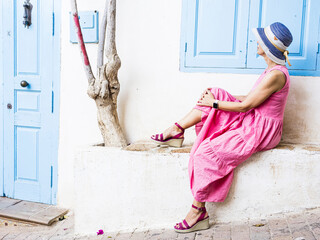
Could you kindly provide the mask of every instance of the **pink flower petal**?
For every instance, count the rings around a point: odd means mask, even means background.
[[[101,235],[104,234],[103,230],[101,228],[99,231],[98,229],[97,235]]]

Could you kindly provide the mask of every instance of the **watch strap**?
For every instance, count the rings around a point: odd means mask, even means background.
[[[215,100],[213,104],[213,108],[218,109],[218,104],[219,100]]]

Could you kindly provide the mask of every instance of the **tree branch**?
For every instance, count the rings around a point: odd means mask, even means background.
[[[108,22],[106,32],[107,30],[106,52],[106,56],[107,58],[117,54],[115,40],[115,32],[116,24],[115,20],[116,16],[116,0],[109,0],[108,15],[107,14],[108,21],[107,19]]]
[[[108,5],[108,0],[106,0],[105,6],[104,13],[101,26],[100,29],[99,43],[98,48],[98,52],[97,57],[98,55],[97,64],[98,71],[99,73],[99,69],[103,66],[104,53],[105,37],[107,23]]]
[[[85,72],[86,73],[89,85],[89,86],[93,86],[95,81],[95,78],[92,72],[92,71],[89,59],[87,53],[85,45],[83,40],[83,36],[81,30],[79,20],[77,6],[76,0],[70,0],[71,4],[71,10],[75,25],[75,30],[77,34],[78,38],[79,45],[82,59],[83,59],[84,66]],[[92,97],[90,94],[89,95]]]
[[[117,105],[117,97],[120,89],[120,85],[117,77],[118,71],[121,65],[120,59],[117,53],[115,40],[116,18],[116,0],[108,0],[109,2],[108,8],[107,23],[106,32],[107,30],[106,50],[105,50],[107,61],[105,65],[105,70],[106,78],[108,82],[109,96],[111,97],[112,101],[115,106]],[[100,96],[104,98],[106,97],[107,91],[101,91]]]

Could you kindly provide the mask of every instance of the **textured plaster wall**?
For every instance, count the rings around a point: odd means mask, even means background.
[[[119,74],[121,89],[118,101],[119,105],[119,117],[129,143],[141,139],[146,139],[152,134],[160,132],[183,116],[192,108],[204,88],[213,86],[223,88],[234,94],[247,94],[259,75],[235,74],[196,73],[183,73],[179,71],[180,32],[181,14],[181,1],[157,0],[122,0],[118,2],[117,25],[117,46],[122,65]],[[95,103],[86,94],[87,82],[80,57],[78,46],[69,43],[69,1],[62,1],[61,64],[61,86],[59,166],[58,204],[72,208],[73,204],[73,167],[74,152],[76,147],[88,145],[102,141],[96,121],[96,110]],[[286,112],[283,138],[285,141],[319,143],[320,115],[320,99],[316,96],[320,90],[320,79],[313,77],[293,77],[291,91]],[[104,1],[92,0],[93,1],[78,0],[79,10],[99,10],[101,20],[104,5]],[[87,48],[94,73],[95,73],[97,44],[88,44]],[[195,139],[193,128],[186,133],[187,143]]]
[[[91,234],[101,227],[105,232],[126,231],[135,229],[170,228],[177,222],[184,217],[192,201],[192,195],[189,188],[188,165],[189,155],[184,153],[166,153],[150,154],[150,152],[135,152],[125,151],[113,148],[90,147],[80,150],[76,158],[78,163],[75,167],[75,234]],[[312,151],[307,150],[302,146],[296,146],[288,145],[270,151],[254,154],[250,159],[239,166],[235,171],[234,180],[227,198],[223,203],[211,203],[207,204],[211,221],[220,222],[245,221],[251,219],[261,219],[273,213],[289,211],[297,212],[305,208],[320,207],[320,193],[318,189],[320,182],[318,175],[320,168],[319,159],[320,155],[319,148]]]

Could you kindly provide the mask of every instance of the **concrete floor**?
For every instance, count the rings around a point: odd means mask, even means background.
[[[143,231],[141,232],[137,230],[132,232],[122,233],[105,233],[99,236],[95,233],[89,236],[75,236],[73,226],[74,220],[72,211],[66,215],[66,219],[59,221],[55,221],[51,226],[47,226],[36,224],[26,223],[4,219],[0,219],[0,239],[29,240],[58,240],[62,239],[93,240],[100,240],[151,239],[200,240],[204,239],[209,240],[267,240],[320,240],[320,208],[312,209],[297,213],[276,214],[264,219],[243,222],[221,223],[213,225],[208,230],[187,234],[177,234],[171,229],[159,229]]]

